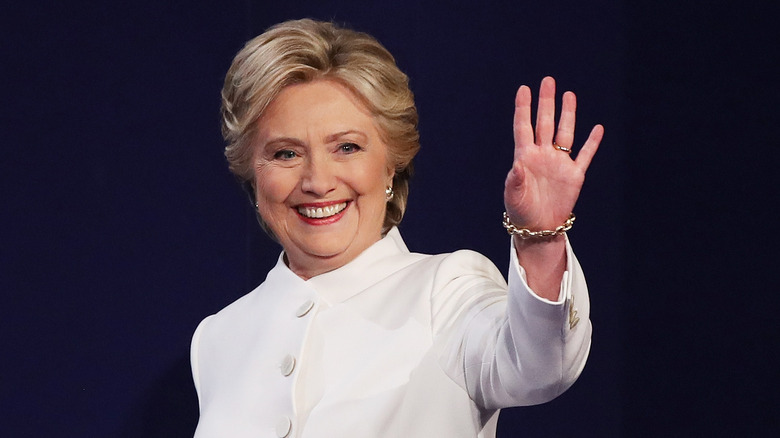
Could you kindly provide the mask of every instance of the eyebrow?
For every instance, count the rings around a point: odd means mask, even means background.
[[[360,136],[364,141],[369,137],[361,131],[355,130],[345,130],[329,135],[325,139],[326,143],[332,142],[344,136],[350,135],[352,134]]]
[[[278,143],[289,144],[301,145],[302,143],[301,141],[295,138],[291,137],[277,137],[263,143],[265,147],[274,145]]]
[[[342,137],[350,135],[358,135],[363,141],[367,141],[368,135],[358,130],[350,129],[348,130],[340,131],[329,135],[325,137],[325,142],[330,143],[335,141]],[[272,146],[280,143],[284,144],[303,145],[304,143],[299,139],[292,137],[282,136],[273,138],[264,144],[265,147]]]

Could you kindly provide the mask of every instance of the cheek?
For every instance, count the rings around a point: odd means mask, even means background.
[[[276,177],[273,173],[263,172],[256,172],[256,198],[258,212],[266,226],[270,231],[275,240],[284,239],[286,234],[285,228],[287,209],[285,202],[289,191],[285,191],[285,186],[284,181]]]
[[[367,191],[381,191],[383,196],[386,188],[392,181],[392,174],[388,167],[387,159],[373,159],[354,169],[353,175],[355,176],[355,180]]]
[[[350,184],[355,191],[361,195],[374,197],[374,195],[379,195],[380,191],[384,197],[385,184],[386,185],[384,176],[380,169],[366,168],[365,167],[358,170],[352,171]]]
[[[295,187],[296,181],[294,177],[287,172],[276,169],[261,168],[255,172],[256,182],[256,193],[259,204],[266,209],[272,209],[279,204],[284,202]]]
[[[362,221],[368,221],[379,226],[383,223],[384,219],[386,199],[386,194],[385,192],[389,178],[387,176],[384,162],[378,161],[376,162],[366,163],[358,168],[355,168],[352,174],[352,186],[361,195],[360,208]]]

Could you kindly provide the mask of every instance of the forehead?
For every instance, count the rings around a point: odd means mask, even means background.
[[[320,131],[336,131],[359,130],[368,135],[379,135],[373,116],[357,96],[347,87],[337,82],[329,80],[318,80],[310,82],[287,86],[282,90],[266,109],[259,120],[258,133],[263,137],[279,135],[314,134],[328,134]]]

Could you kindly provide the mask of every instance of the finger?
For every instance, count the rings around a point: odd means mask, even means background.
[[[574,136],[576,113],[576,97],[573,92],[567,91],[562,98],[562,107],[561,114],[555,138],[555,143],[564,147],[571,148],[574,140]]]
[[[518,90],[515,101],[515,109],[513,125],[515,146],[516,151],[520,147],[533,144],[534,138],[533,127],[531,123],[531,102],[532,98],[530,88],[524,84]]]
[[[593,157],[597,151],[604,134],[604,129],[602,125],[596,125],[592,130],[587,140],[577,155],[575,162],[578,167],[584,172],[588,169]]]
[[[555,82],[553,78],[549,76],[543,79],[540,87],[536,126],[536,145],[551,145],[553,140],[554,128],[555,106]]]

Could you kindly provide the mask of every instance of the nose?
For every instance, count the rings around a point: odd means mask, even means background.
[[[323,197],[336,188],[336,179],[332,163],[326,159],[315,155],[309,157],[305,164],[301,182],[301,188],[303,192],[319,197]]]

